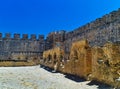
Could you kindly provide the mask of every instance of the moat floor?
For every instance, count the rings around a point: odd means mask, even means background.
[[[40,68],[40,66],[34,66],[30,67],[0,67],[0,89],[109,89],[111,88],[103,87],[103,88],[93,84],[94,85],[89,85],[89,82],[91,81],[87,81],[77,82],[73,81],[67,78],[65,78],[65,75],[58,73],[53,73],[49,72],[44,69]]]

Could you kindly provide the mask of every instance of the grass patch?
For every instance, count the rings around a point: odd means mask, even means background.
[[[4,62],[0,62],[0,67],[11,67],[24,66],[29,66],[38,65],[40,63],[36,63],[32,61],[28,62],[20,62],[8,61],[2,61]]]

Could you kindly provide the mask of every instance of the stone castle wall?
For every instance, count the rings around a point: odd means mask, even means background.
[[[67,32],[62,33],[58,32],[54,32],[48,35],[47,39],[46,40],[47,45],[45,46],[49,47],[44,51],[43,60],[41,60],[41,65],[51,68],[55,71],[59,71],[66,74],[71,75],[87,78],[86,79],[96,80],[104,83],[110,85],[119,89],[120,87],[120,8],[118,11],[111,12],[111,13],[106,15],[101,18],[99,18],[92,22],[85,25],[70,32],[65,33]],[[64,54],[60,54],[62,50]],[[59,50],[59,51],[54,49],[57,49],[58,46]],[[56,54],[58,55],[53,55]]]
[[[57,46],[58,47],[62,47],[60,48],[64,49],[65,53],[68,54],[70,53],[70,49],[72,45],[72,43],[78,41],[82,40],[87,39],[88,43],[89,41],[90,46],[102,46],[107,42],[109,41],[113,43],[116,42],[120,41],[120,8],[119,10],[111,12],[110,14],[105,15],[101,18],[96,19],[96,20],[89,23],[70,32],[66,32],[63,30],[56,32],[51,32],[44,40],[44,36],[42,35],[39,36],[37,40],[37,38],[35,34],[32,34],[30,38],[28,38],[28,34],[23,34],[21,38],[20,34],[14,34],[13,38],[12,39],[11,34],[7,33],[4,38],[2,35],[2,33],[0,33],[0,58],[1,60],[16,59],[28,59],[27,55],[28,57],[35,55],[42,55],[43,51],[51,49]],[[19,57],[19,55],[26,55],[23,57]],[[13,55],[18,55],[14,57],[13,56]]]
[[[28,34],[23,34],[21,38],[20,35],[21,34],[14,34],[14,37],[12,38],[10,33],[6,33],[4,37],[3,36],[1,32],[0,34],[0,60],[3,60],[1,61],[6,60],[27,60],[35,58],[40,58],[40,55],[42,55],[42,53],[44,50],[44,37],[43,35],[39,35],[38,39],[37,39],[35,34],[32,34],[30,38],[28,38]]]
[[[93,46],[103,46],[106,42],[110,41],[111,42],[116,42],[120,41],[120,8],[119,10],[111,12],[110,14],[105,15],[101,18],[96,19],[96,20],[89,23],[70,32],[66,33],[65,40],[65,48],[66,52],[69,52],[70,50],[70,48],[73,42],[81,40],[87,39],[90,45]]]

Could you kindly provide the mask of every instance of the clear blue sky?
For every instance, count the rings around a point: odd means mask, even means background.
[[[104,15],[109,13],[110,12],[119,8],[120,8],[120,0],[0,0],[0,32],[5,33],[5,32],[18,33],[25,33],[32,34],[30,33],[39,34],[43,34],[45,35],[52,31],[60,30],[64,30],[69,31],[74,30],[74,29],[79,27]]]

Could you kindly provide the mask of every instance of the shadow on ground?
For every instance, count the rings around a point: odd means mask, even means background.
[[[94,80],[92,80],[92,81],[87,84],[87,85],[91,86],[96,85],[98,86],[98,89],[115,89],[113,87],[107,84],[102,83]]]
[[[47,67],[43,65],[40,65],[40,68],[42,68],[49,72],[54,73],[58,73],[58,71],[54,71],[54,69]]]
[[[91,81],[86,85],[93,86],[95,85],[98,86],[98,89],[114,89],[114,88],[107,84],[102,83],[94,80]],[[85,78],[73,75],[71,74],[66,74],[68,73],[64,74],[65,76],[65,78],[69,79],[75,82],[83,82],[87,81]],[[45,69],[45,70],[50,72],[53,73],[58,73],[60,71],[55,71],[52,69],[48,67],[41,65],[39,66],[44,69]],[[118,87],[117,89],[119,89]]]
[[[76,82],[83,82],[87,80],[84,78],[73,75],[69,74],[65,74],[65,78],[67,78]]]

